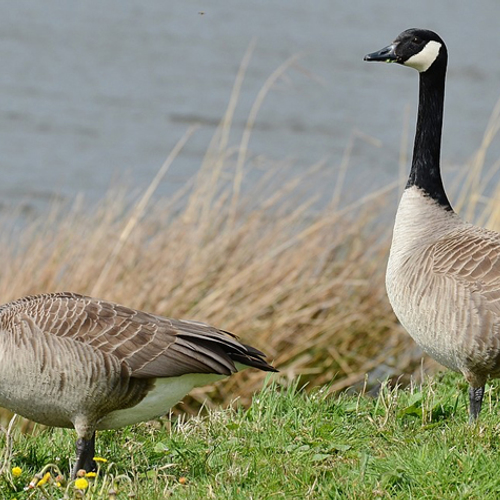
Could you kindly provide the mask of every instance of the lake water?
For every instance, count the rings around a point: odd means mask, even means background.
[[[443,152],[446,178],[454,175],[451,165],[464,163],[477,149],[493,107],[500,96],[500,47],[498,31],[500,2],[493,0],[470,2],[423,0],[418,2],[297,0],[209,1],[88,0],[84,2],[21,0],[17,2],[4,2],[0,19],[0,200],[3,206],[23,204],[39,210],[56,196],[69,201],[79,192],[92,202],[100,199],[113,183],[124,179],[136,189],[145,188],[190,123],[202,125],[177,159],[158,192],[166,197],[186,182],[198,169],[216,126],[225,112],[240,62],[252,41],[256,44],[243,84],[230,138],[232,144],[238,144],[251,106],[268,76],[287,59],[300,52],[299,67],[289,69],[266,96],[250,141],[250,157],[289,161],[288,175],[294,175],[325,158],[325,168],[337,169],[352,133],[356,136],[349,166],[349,180],[361,193],[396,179],[404,120],[408,118],[412,135],[415,118],[418,79],[413,70],[363,63],[363,55],[387,44],[402,30],[414,26],[435,29],[446,40],[450,54]],[[489,152],[488,162],[499,158],[499,139]],[[363,134],[379,141],[381,148],[362,138]]]

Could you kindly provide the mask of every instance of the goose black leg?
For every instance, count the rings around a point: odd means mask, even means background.
[[[83,438],[77,439],[76,444],[76,461],[72,473],[72,479],[76,478],[77,472],[82,469],[88,472],[95,471],[97,468],[96,464],[94,460],[95,452],[95,431],[89,441]]]
[[[477,419],[479,415],[481,409],[485,388],[484,386],[480,387],[474,387],[470,386],[469,389],[469,423],[474,423]]]

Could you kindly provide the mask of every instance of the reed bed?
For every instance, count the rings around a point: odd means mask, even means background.
[[[315,209],[316,198],[302,198],[307,182],[325,184],[324,177],[335,178],[319,165],[300,179],[294,178],[284,185],[279,182],[283,174],[278,167],[265,175],[260,184],[242,196],[236,207],[231,203],[232,185],[223,174],[214,182],[211,167],[201,171],[190,190],[173,202],[152,199],[146,211],[138,211],[138,202],[130,205],[124,192],[111,193],[94,211],[87,211],[79,203],[65,213],[55,208],[49,216],[17,228],[4,219],[0,240],[0,255],[4,264],[0,279],[0,293],[4,302],[29,294],[67,290],[96,296],[166,316],[196,319],[236,333],[241,339],[261,348],[281,371],[280,378],[291,379],[300,375],[313,386],[335,380],[334,389],[340,389],[363,381],[365,373],[396,358],[408,343],[392,315],[385,296],[383,274],[391,228],[376,222],[385,205],[383,193],[377,193],[339,208],[323,200],[323,208]],[[214,400],[228,402],[238,394],[244,402],[261,385],[264,373],[248,370],[221,383],[211,395]],[[195,391],[196,400],[205,399],[206,389]],[[407,370],[406,362],[396,368],[397,373]]]

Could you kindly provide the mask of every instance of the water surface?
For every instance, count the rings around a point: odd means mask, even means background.
[[[40,209],[56,196],[69,201],[82,191],[89,203],[100,199],[112,184],[126,178],[133,188],[144,189],[190,123],[202,125],[174,164],[158,193],[168,197],[197,171],[216,126],[225,111],[240,62],[252,41],[256,44],[244,82],[232,129],[231,144],[238,144],[251,107],[261,87],[272,72],[294,54],[301,54],[298,68],[290,69],[266,97],[250,141],[250,158],[266,169],[266,161],[290,160],[284,175],[295,175],[322,159],[326,159],[325,168],[337,169],[351,135],[357,135],[349,164],[349,185],[363,193],[396,179],[404,121],[408,119],[412,135],[417,94],[417,75],[408,69],[363,63],[363,55],[387,44],[403,29],[416,26],[437,30],[448,44],[450,55],[443,154],[447,182],[454,176],[453,164],[463,164],[478,146],[495,102],[500,96],[500,45],[498,37],[499,2],[483,0],[473,3],[425,0],[417,2],[304,0],[231,2],[220,0],[179,2],[124,0],[74,2],[25,0],[4,3],[0,23],[1,40],[0,49],[0,194],[2,206],[23,203]],[[500,148],[497,140],[487,161],[497,159]],[[381,148],[362,138],[363,134],[379,141]]]

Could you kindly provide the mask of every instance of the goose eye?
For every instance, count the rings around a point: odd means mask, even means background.
[[[414,37],[412,41],[414,42],[412,43],[419,44],[422,42],[422,39],[416,36],[417,37]]]

